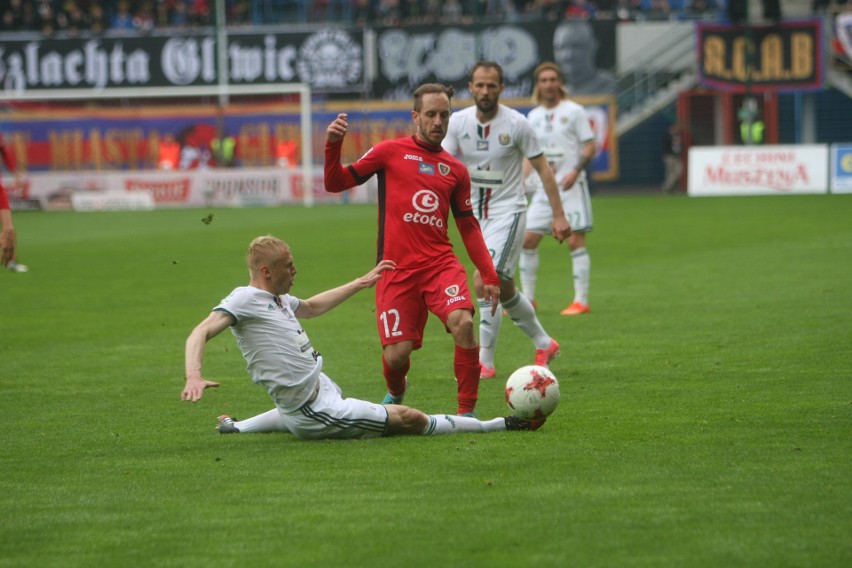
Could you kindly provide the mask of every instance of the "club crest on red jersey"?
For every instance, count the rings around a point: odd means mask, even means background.
[[[450,167],[446,164],[442,163],[438,163],[438,169],[440,174],[444,176],[445,176],[449,175],[450,171]]]

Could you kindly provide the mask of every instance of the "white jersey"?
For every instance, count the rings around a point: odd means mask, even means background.
[[[558,183],[580,162],[582,149],[586,143],[595,139],[588,116],[582,106],[572,101],[562,100],[558,105],[552,108],[541,106],[536,107],[529,112],[528,118]],[[528,181],[535,190],[533,201],[545,200],[549,202],[540,178],[533,169]],[[585,171],[581,171],[577,179],[577,183],[585,181]]]
[[[285,411],[293,411],[299,408],[312,397],[317,388],[322,365],[322,360],[314,350],[309,339],[296,318],[294,313],[300,304],[300,300],[289,295],[277,296],[269,292],[250,286],[235,288],[214,310],[229,313],[237,322],[230,327],[247,362],[247,369],[254,382],[264,386],[278,407]]]
[[[481,220],[523,211],[526,207],[522,181],[523,157],[532,158],[543,154],[534,132],[526,118],[517,111],[500,104],[496,116],[485,125],[477,121],[475,105],[456,112],[451,115],[446,136],[442,143],[444,148],[463,162],[469,168],[471,180],[471,200],[475,216]]]

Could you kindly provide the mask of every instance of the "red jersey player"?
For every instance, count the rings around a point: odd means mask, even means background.
[[[380,142],[354,163],[345,167],[341,163],[341,145],[348,128],[347,114],[341,114],[328,126],[325,162],[325,185],[328,192],[340,192],[363,183],[373,175],[378,175],[378,216],[377,261],[393,260],[397,268],[385,272],[376,287],[377,324],[383,349],[383,371],[389,392],[381,404],[400,404],[405,393],[411,352],[421,347],[424,328],[430,311],[439,317],[455,341],[454,371],[458,384],[458,414],[472,414],[477,400],[480,375],[478,349],[473,323],[473,305],[465,271],[454,252],[447,232],[450,210],[454,217],[468,255],[482,275],[487,295],[496,309],[499,296],[499,280],[472,209],[470,199],[470,178],[467,168],[440,146],[446,133],[451,107],[452,89],[432,82],[415,89],[412,117],[416,130],[415,136]]]
[[[16,232],[14,228],[9,200],[5,188],[0,179],[0,267],[4,267],[17,272],[25,272],[28,268],[15,260]],[[18,174],[13,155],[8,150],[0,133],[0,160],[15,176],[16,186],[19,181]]]

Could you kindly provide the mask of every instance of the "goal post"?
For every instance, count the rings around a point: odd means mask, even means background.
[[[113,88],[100,90],[84,89],[62,89],[13,92],[0,90],[0,105],[12,103],[27,103],[78,102],[82,105],[98,101],[127,99],[131,101],[159,99],[177,99],[214,97],[225,103],[232,97],[278,96],[299,95],[299,133],[301,148],[301,167],[303,194],[302,198],[304,206],[310,206],[314,204],[313,186],[314,182],[313,151],[313,128],[311,90],[309,85],[302,83],[270,83],[259,85],[225,85],[165,87]]]

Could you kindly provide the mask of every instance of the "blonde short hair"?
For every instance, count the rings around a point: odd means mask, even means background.
[[[534,86],[531,99],[536,105],[541,103],[539,90],[537,84],[538,79],[540,74],[545,71],[553,71],[556,73],[560,83],[560,88],[563,98],[568,98],[569,94],[567,87],[564,84],[564,75],[561,69],[556,63],[545,61],[537,66],[534,71]]]
[[[261,266],[272,264],[278,260],[290,250],[286,242],[276,237],[269,235],[256,237],[249,245],[246,257],[249,271],[251,275],[255,274]]]

